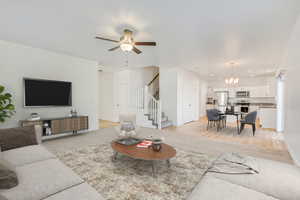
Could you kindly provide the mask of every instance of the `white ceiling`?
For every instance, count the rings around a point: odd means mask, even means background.
[[[129,59],[129,65],[133,67],[157,65],[164,67],[184,67],[195,71],[204,76],[213,75],[211,78],[229,76],[232,72],[246,76],[267,73],[279,67],[290,34],[298,16],[300,5],[300,0],[191,0],[187,1],[177,0],[152,1],[146,0],[124,0],[120,1],[112,0],[89,0],[85,1],[67,0],[50,0],[46,1],[36,0],[0,0],[0,39],[16,42],[32,46],[51,50],[98,61],[102,65],[114,68],[124,67],[126,58],[122,51],[107,52],[108,48],[114,47],[113,43],[94,39],[95,33],[103,36],[118,39],[124,28],[129,27],[135,31],[135,41],[158,41],[158,47],[141,47],[143,54],[137,55],[130,52]],[[234,71],[226,64],[230,61],[235,61],[240,64]]]

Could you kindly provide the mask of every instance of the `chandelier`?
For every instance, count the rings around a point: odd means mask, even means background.
[[[226,84],[230,85],[234,85],[239,83],[239,78],[237,77],[229,77],[231,78],[226,78],[225,81]]]
[[[239,78],[236,76],[232,75],[232,76],[225,78],[225,83],[228,85],[237,85],[239,82]],[[233,71],[235,65],[237,65],[237,63],[235,62],[230,62],[229,64],[231,67]]]

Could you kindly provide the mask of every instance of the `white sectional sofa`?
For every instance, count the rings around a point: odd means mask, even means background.
[[[187,200],[300,200],[300,168],[296,166],[274,161],[256,158],[255,159],[260,174],[224,174],[208,172],[195,188]]]
[[[40,145],[29,145],[31,146],[26,146],[1,152],[2,158],[7,161],[16,168],[19,184],[13,188],[4,190],[0,190],[0,199],[7,200],[103,200],[104,198],[94,189],[61,162],[51,153],[42,146]]]
[[[39,145],[30,145],[1,152],[1,157],[16,168],[19,183],[16,187],[5,190],[0,190],[0,200],[104,200],[104,198],[94,189],[86,183],[69,168],[62,163],[51,153],[41,145],[40,134],[37,135]],[[224,174],[208,172],[200,181],[198,185],[196,186],[187,200],[300,200],[300,168],[296,166],[269,160],[255,158],[251,158],[255,160],[257,169],[260,174]]]

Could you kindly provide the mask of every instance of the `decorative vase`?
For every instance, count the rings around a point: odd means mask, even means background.
[[[153,150],[154,151],[159,152],[161,150],[162,146],[161,143],[162,145],[162,140],[160,139],[154,139],[152,142],[152,146],[151,146]]]

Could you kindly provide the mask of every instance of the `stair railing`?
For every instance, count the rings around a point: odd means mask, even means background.
[[[146,85],[151,86],[152,83],[159,77],[159,73],[157,73],[153,79]]]
[[[159,95],[157,98],[154,96],[159,90],[159,73],[157,73],[151,81],[147,84],[148,88],[148,92],[153,95],[156,99],[159,99]]]
[[[142,113],[146,112],[144,110],[145,105],[144,107],[145,103],[145,88],[138,88],[137,91],[137,100],[136,98],[137,102],[136,103],[137,107],[137,111],[140,112],[144,112]]]
[[[161,101],[156,99],[149,91],[149,87],[147,85],[143,88],[139,88],[137,91],[137,111],[144,114],[149,115],[149,117],[153,122],[154,125],[157,126],[158,129],[161,129],[162,115],[162,105]]]
[[[149,102],[148,104],[150,119],[152,119],[154,124],[156,125],[158,129],[161,129],[162,112],[161,107],[161,102],[160,100],[156,100],[151,94],[148,94]]]

